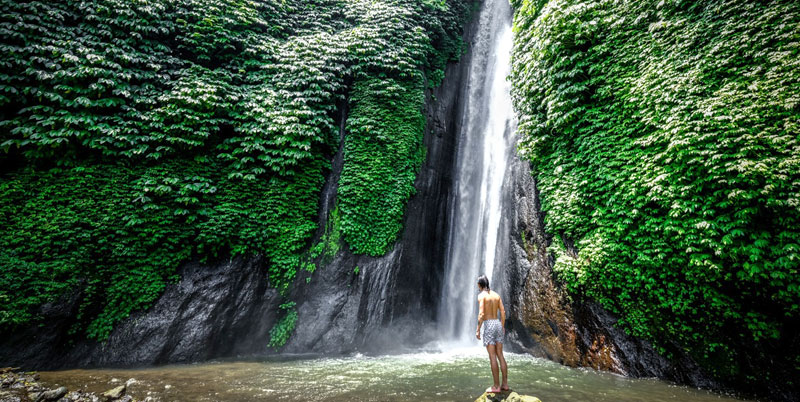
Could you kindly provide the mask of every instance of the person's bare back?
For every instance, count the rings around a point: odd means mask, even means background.
[[[498,319],[498,311],[503,310],[502,302],[499,294],[491,290],[480,293],[478,297],[479,304],[481,305],[480,312],[484,315],[478,319],[485,320]]]

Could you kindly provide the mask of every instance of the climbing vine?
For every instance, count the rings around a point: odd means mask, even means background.
[[[547,232],[557,235],[552,250],[556,258],[555,271],[571,294],[600,302],[620,317],[620,324],[632,334],[651,339],[665,353],[687,351],[708,370],[723,379],[754,383],[797,379],[800,360],[797,338],[800,302],[800,10],[795,1],[748,2],[735,0],[638,2],[640,1],[516,1],[512,96],[519,115],[520,153],[530,160],[540,185]]]
[[[385,113],[391,106],[381,96],[363,94],[368,77],[387,77],[386,85],[372,83],[370,88],[391,91],[395,79],[411,91],[397,107],[420,122],[425,76],[440,79],[445,62],[459,55],[461,26],[467,13],[466,2],[401,0],[289,0],[278,2],[234,0],[123,1],[0,1],[0,50],[4,55],[0,77],[0,219],[0,333],[37,321],[37,307],[74,289],[80,290],[80,313],[75,328],[85,328],[85,335],[102,341],[118,321],[155,301],[168,282],[177,280],[177,267],[190,259],[209,262],[239,254],[259,254],[267,258],[270,284],[285,293],[300,269],[308,268],[305,256],[315,229],[320,190],[338,142],[338,112],[352,90],[364,95],[350,96],[351,102],[362,99],[360,116],[348,124],[348,143],[356,144],[373,129],[358,125],[361,120],[381,130],[386,123],[368,113]],[[375,253],[393,241],[418,163],[397,174],[405,180],[391,212],[373,215],[370,222],[346,208],[389,187],[368,185],[395,178],[383,175],[368,181],[349,181],[340,195],[342,232],[357,253]],[[372,171],[372,162],[355,150],[344,166],[347,172]],[[361,239],[356,227],[381,227],[374,240]],[[405,150],[418,161],[419,148]],[[404,138],[407,132],[386,132]]]
[[[345,237],[354,249],[372,255],[382,255],[394,241],[402,226],[402,219],[406,202],[414,191],[413,183],[425,155],[422,139],[426,119],[421,112],[424,103],[422,76],[418,75],[401,81],[388,78],[368,78],[356,82],[350,99],[352,106],[348,120],[349,136],[345,141],[344,155],[345,163],[340,179],[339,196],[343,218],[342,229]],[[371,191],[363,191],[364,187]]]
[[[294,330],[298,316],[295,302],[287,302],[280,305],[279,308],[282,312],[283,315],[269,332],[270,338],[268,345],[276,350],[277,350],[286,344]]]

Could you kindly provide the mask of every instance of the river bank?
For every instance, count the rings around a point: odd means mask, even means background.
[[[64,386],[53,387],[44,385],[39,381],[41,377],[39,373],[34,371],[20,371],[19,368],[6,367],[0,369],[0,402],[45,402],[49,401],[72,402],[155,402],[159,399],[148,396],[140,400],[126,394],[126,390],[130,385],[135,384],[136,380],[132,378],[124,383],[113,385],[114,382],[120,383],[120,380],[112,381],[108,390],[102,393],[88,392],[82,389],[70,390]]]

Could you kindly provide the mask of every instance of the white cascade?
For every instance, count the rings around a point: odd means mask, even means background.
[[[509,76],[512,45],[511,10],[507,0],[486,0],[480,10],[477,36],[470,55],[469,76],[466,89],[467,99],[464,106],[456,165],[452,216],[450,226],[442,298],[438,314],[442,340],[462,345],[474,344],[474,333],[477,320],[477,276],[485,273],[491,282],[495,264],[498,236],[503,209],[502,187],[509,163],[514,154],[516,122],[511,101]]]

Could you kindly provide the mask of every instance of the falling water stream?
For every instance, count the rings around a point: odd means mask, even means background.
[[[454,344],[465,345],[475,341],[473,329],[476,322],[476,279],[481,274],[485,274],[491,280],[494,269],[500,219],[503,212],[502,203],[503,184],[509,161],[514,155],[514,136],[515,122],[510,93],[510,82],[505,78],[509,75],[512,45],[511,8],[507,1],[485,1],[479,19],[477,37],[471,51],[471,61],[466,89],[467,99],[464,106],[459,144],[450,229],[439,320],[445,340],[452,340]]]
[[[491,278],[494,270],[502,207],[502,187],[509,162],[513,156],[515,123],[506,77],[509,72],[512,41],[511,10],[506,0],[486,0],[482,7],[476,40],[472,48],[463,117],[460,136],[450,227],[442,301],[439,314],[441,341],[403,354],[368,356],[357,354],[339,357],[293,357],[283,356],[257,359],[219,360],[206,363],[129,369],[100,369],[41,372],[41,381],[48,385],[102,392],[133,378],[127,392],[139,400],[150,397],[158,401],[458,401],[473,401],[491,382],[485,351],[472,336],[475,323],[476,278],[482,272]],[[720,401],[734,398],[652,379],[633,379],[589,369],[574,369],[528,355],[507,353],[511,387],[522,394],[534,395],[545,401]]]

